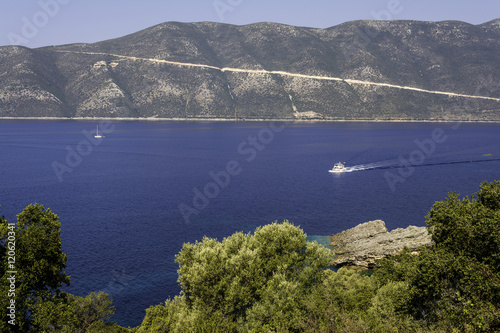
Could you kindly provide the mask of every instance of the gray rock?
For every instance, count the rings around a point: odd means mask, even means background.
[[[424,246],[429,246],[433,244],[431,237],[426,227],[422,227],[410,226],[406,228],[399,228],[389,232],[386,227],[384,221],[380,220],[376,220],[367,222],[332,236],[332,241],[331,245],[334,249],[335,256],[333,262],[333,266],[351,266],[363,268],[373,268],[377,266],[376,261],[391,255],[399,253],[406,247],[410,249],[415,249]]]

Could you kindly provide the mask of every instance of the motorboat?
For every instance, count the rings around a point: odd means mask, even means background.
[[[341,173],[346,171],[346,168],[344,164],[340,162],[339,162],[334,165],[334,167],[328,172],[335,173]]]

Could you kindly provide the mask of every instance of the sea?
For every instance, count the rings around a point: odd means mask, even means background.
[[[450,191],[466,196],[477,192],[482,181],[500,180],[500,124],[481,123],[355,122],[290,122],[150,121],[0,120],[0,214],[12,223],[24,207],[32,203],[41,203],[59,216],[63,251],[67,254],[66,274],[71,276],[71,285],[64,290],[79,296],[101,290],[107,292],[114,301],[116,312],[112,320],[124,326],[139,326],[145,315],[145,309],[180,294],[175,257],[184,243],[200,241],[205,236],[221,240],[238,231],[252,232],[259,226],[287,220],[302,228],[310,240],[327,245],[330,235],[377,218],[383,220],[389,230],[410,225],[425,226],[425,216],[436,201],[445,199]],[[347,172],[328,173],[336,162],[343,162]],[[97,126],[104,138],[94,139]]]

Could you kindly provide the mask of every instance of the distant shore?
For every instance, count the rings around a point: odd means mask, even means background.
[[[247,119],[213,118],[146,118],[121,117],[47,117],[0,117],[0,121],[3,120],[51,120],[96,121],[175,121],[212,122],[261,122],[268,121],[291,122],[303,123],[326,122],[362,122],[385,123],[458,123],[500,123],[500,120],[469,120],[453,119],[449,120],[427,119],[422,120],[408,119],[299,119],[292,119],[288,118],[282,119],[278,118],[274,119],[256,118]]]

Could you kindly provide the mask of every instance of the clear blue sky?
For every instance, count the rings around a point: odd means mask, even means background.
[[[406,19],[430,21],[459,20],[474,24],[480,24],[500,17],[500,0],[494,0],[141,0],[0,0],[0,45],[20,44],[32,47],[80,42],[93,42],[122,36],[167,21],[195,22],[210,21],[241,25],[265,21],[269,21],[301,26],[324,28],[359,19]]]

